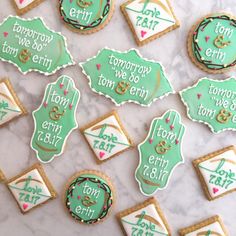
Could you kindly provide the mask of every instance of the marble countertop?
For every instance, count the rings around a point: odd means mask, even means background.
[[[37,235],[38,236],[61,235],[106,236],[111,235],[118,236],[123,235],[114,214],[147,199],[140,193],[137,183],[134,178],[134,172],[138,164],[138,154],[135,148],[124,153],[101,165],[97,165],[91,151],[79,131],[74,131],[69,138],[64,154],[49,164],[44,164],[44,169],[59,194],[58,198],[26,215],[21,214],[14,200],[4,185],[0,185],[0,235],[19,236]],[[236,134],[232,132],[225,132],[215,135],[204,125],[190,121],[186,116],[186,111],[178,95],[170,95],[162,100],[154,102],[151,107],[146,108],[133,104],[126,104],[117,108],[110,100],[96,94],[90,90],[86,79],[78,66],[69,67],[48,78],[37,73],[30,73],[25,76],[19,73],[15,67],[9,64],[0,62],[0,77],[6,76],[10,78],[18,95],[30,112],[36,109],[40,104],[46,84],[55,80],[60,74],[65,74],[73,78],[82,94],[77,113],[77,119],[80,127],[116,108],[123,123],[135,143],[139,143],[146,137],[146,131],[153,117],[162,115],[167,109],[172,108],[179,111],[187,128],[183,149],[185,164],[177,167],[166,190],[156,192],[155,196],[158,200],[171,228],[172,234],[176,236],[179,229],[188,226],[218,213],[222,218],[231,236],[236,236],[236,213],[235,208],[236,196],[235,192],[217,200],[210,202],[206,199],[191,163],[193,159],[229,145],[236,144]],[[140,48],[140,52],[144,57],[160,61],[165,67],[169,78],[176,92],[191,85],[199,79],[207,75],[193,65],[187,55],[186,48],[186,36],[192,24],[199,18],[209,13],[217,11],[228,11],[236,14],[235,0],[171,0],[174,10],[181,23],[180,28]],[[77,223],[69,217],[62,204],[65,183],[70,176],[83,169],[94,169],[103,171],[112,178],[117,190],[117,202],[111,216],[103,223],[93,226],[84,226]],[[136,46],[132,35],[119,9],[122,0],[117,0],[115,13],[109,25],[95,34],[84,36],[69,31],[61,22],[58,13],[56,0],[46,0],[45,2],[25,15],[24,17],[42,16],[49,27],[56,31],[60,31],[68,38],[68,46],[76,62],[83,61],[96,54],[98,50],[106,46],[119,50],[126,50]],[[37,161],[35,154],[30,148],[30,140],[33,129],[33,120],[31,114],[27,116],[16,120],[1,128],[0,137],[0,166],[8,178],[16,175]],[[0,22],[10,14],[14,16],[15,12],[9,0],[0,0]],[[226,78],[230,75],[236,75],[235,71],[223,75],[209,76],[213,78]]]

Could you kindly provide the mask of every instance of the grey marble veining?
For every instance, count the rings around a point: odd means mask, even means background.
[[[53,183],[59,195],[57,199],[25,215],[21,214],[14,200],[4,185],[0,185],[0,235],[21,236],[35,235],[40,236],[70,235],[93,236],[121,236],[122,232],[115,218],[115,214],[146,199],[140,192],[134,177],[134,171],[138,164],[138,154],[136,149],[130,150],[99,166],[95,162],[93,155],[79,131],[74,131],[69,138],[64,154],[49,164],[45,164],[44,168],[48,176]],[[177,235],[178,229],[188,226],[205,218],[218,214],[222,217],[227,228],[230,236],[236,236],[236,194],[232,193],[210,203],[206,199],[191,163],[193,159],[231,144],[236,144],[236,134],[232,132],[226,132],[215,135],[204,125],[190,121],[186,116],[186,111],[177,94],[175,94],[156,102],[149,108],[144,108],[134,104],[127,104],[117,109],[123,123],[136,144],[140,143],[146,137],[146,130],[153,117],[162,115],[167,109],[172,108],[180,112],[187,129],[184,141],[183,151],[185,158],[185,164],[178,167],[175,171],[167,189],[160,191],[155,194],[168,220],[173,236]],[[52,76],[46,77],[33,72],[25,76],[19,73],[15,67],[9,64],[0,62],[0,77],[10,77],[16,91],[30,113],[27,117],[20,118],[1,128],[0,133],[0,167],[9,178],[17,174],[37,161],[35,154],[30,148],[30,140],[33,129],[33,121],[31,112],[39,106],[47,83],[54,81],[59,75],[64,74],[72,77],[75,81],[82,94],[77,113],[77,119],[80,126],[116,108],[111,101],[92,92],[89,87],[87,80],[82,74],[78,66],[69,67]],[[173,86],[177,92],[182,89],[193,84],[199,78],[208,75],[194,66],[189,59],[186,50],[186,37],[189,29],[196,20],[206,14],[218,11],[228,11],[236,14],[236,7],[235,0],[171,0],[174,10],[181,23],[180,28],[140,48],[140,52],[144,57],[161,61]],[[112,214],[105,222],[92,226],[84,226],[75,222],[65,211],[63,204],[64,185],[68,178],[76,172],[87,168],[103,171],[112,178],[117,190],[117,202]],[[25,17],[42,16],[49,27],[56,31],[60,31],[67,37],[69,48],[76,62],[83,61],[96,54],[98,50],[105,46],[119,50],[126,50],[132,47],[136,47],[133,37],[119,9],[120,4],[124,1],[117,0],[115,13],[109,25],[97,33],[85,36],[71,32],[61,23],[58,12],[56,0],[47,0],[39,6],[25,15]],[[9,0],[0,0],[0,22],[10,14],[15,15],[14,10]],[[209,76],[213,78],[226,78],[230,75],[236,75],[235,71],[224,75]]]

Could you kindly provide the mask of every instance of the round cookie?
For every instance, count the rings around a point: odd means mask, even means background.
[[[87,34],[96,32],[104,27],[110,20],[113,14],[114,10],[114,0],[59,0],[59,9],[61,17],[65,24],[72,30],[83,34]]]
[[[208,15],[198,21],[196,25],[194,25],[190,31],[188,38],[188,52],[191,59],[199,68],[209,73],[223,73],[227,70],[235,68],[236,64],[236,18],[228,14],[224,13],[215,13]]]
[[[66,186],[65,199],[66,208],[69,210],[69,214],[75,219],[80,222],[86,224],[92,224],[100,222],[107,216],[111,209],[114,203],[114,188],[109,178],[104,174],[98,171],[88,170],[84,170],[71,177],[68,182]]]

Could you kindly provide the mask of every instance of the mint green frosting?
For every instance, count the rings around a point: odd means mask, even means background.
[[[74,29],[81,31],[90,31],[95,29],[101,26],[107,20],[109,16],[112,12],[112,8],[113,0],[60,0],[60,13],[64,22]]]
[[[173,170],[178,164],[183,163],[182,148],[181,148],[183,136],[185,132],[185,127],[181,122],[181,118],[178,112],[174,110],[168,110],[163,116],[159,118],[155,118],[152,122],[150,127],[149,132],[146,138],[142,143],[138,145],[139,155],[139,164],[137,168],[135,173],[135,177],[139,184],[140,189],[143,194],[148,196],[154,194],[157,190],[162,189],[166,187]]]
[[[225,69],[236,65],[236,20],[230,16],[226,14],[214,14],[205,18],[198,24],[193,32],[192,41],[192,52],[197,61],[204,67],[207,69],[213,70],[215,71]]]
[[[41,162],[45,163],[49,162],[53,160],[55,156],[62,154],[66,140],[71,132],[78,127],[75,114],[80,97],[80,92],[75,86],[74,81],[70,77],[66,76],[60,76],[56,82],[47,85],[42,103],[38,109],[33,112],[34,124],[35,126],[33,136],[31,142],[31,147],[36,151],[37,157]]]
[[[108,212],[112,206],[113,200],[113,194],[108,182],[95,174],[83,174],[77,176],[70,184],[69,188],[66,191],[66,200],[65,198],[66,206],[72,216],[79,221],[87,224],[91,224],[99,222],[102,219],[107,216]]]
[[[37,71],[46,75],[49,75],[54,73],[61,68],[73,64],[73,59],[66,47],[65,39],[62,35],[51,30],[46,26],[41,18],[28,19],[24,19],[19,17],[13,16],[9,16],[0,26],[0,43],[1,47],[0,52],[0,58],[1,60],[9,62],[13,64],[24,74],[30,71]]]
[[[134,102],[146,106],[150,105],[154,101],[173,92],[173,90],[165,74],[162,66],[160,63],[142,58],[136,49],[132,49],[125,52],[121,52],[106,48],[104,48],[94,57],[81,64],[80,62],[84,74],[88,77],[90,86],[94,92],[105,95],[105,96],[110,98],[116,105],[120,105],[126,102]]]
[[[221,81],[205,78],[200,79],[195,85],[184,90],[180,92],[182,100],[187,108],[187,112],[190,119],[207,124],[210,128],[212,132],[218,133],[227,130],[232,130],[236,131],[236,80],[234,77]]]

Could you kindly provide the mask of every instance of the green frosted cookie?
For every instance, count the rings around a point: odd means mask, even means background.
[[[71,55],[67,49],[66,38],[60,34],[49,29],[45,24],[41,18],[28,19],[24,19],[16,16],[9,16],[0,25],[0,60],[8,62],[15,65],[24,75],[31,71],[36,71],[48,75],[54,74],[56,71],[69,65],[74,65],[73,59]]]
[[[174,110],[168,110],[162,117],[153,119],[149,132],[146,138],[142,143],[138,145],[139,155],[140,161],[135,173],[135,177],[139,185],[141,192],[145,195],[149,196],[154,194],[158,190],[164,189],[167,185],[170,177],[175,167],[180,164],[184,162],[182,154],[182,141],[185,131],[185,127],[181,122],[181,118],[178,112]]]
[[[83,70],[83,72],[89,80],[89,84],[92,90],[109,98],[118,106],[127,102],[133,102],[144,106],[148,106],[157,99],[161,99],[169,94],[174,92],[172,86],[168,80],[161,64],[155,61],[146,59],[141,56],[137,50],[131,48],[129,51],[121,52],[108,48],[104,48],[94,57],[84,62],[79,64]]]
[[[48,84],[46,88],[43,100],[39,108],[33,112],[34,124],[34,131],[33,136],[31,142],[31,147],[36,151],[37,157],[42,163],[47,163],[53,160],[55,156],[58,156],[62,154],[67,139],[71,132],[78,127],[76,119],[76,114],[77,106],[79,102],[80,98],[80,94],[79,90],[75,86],[74,82],[69,76],[60,76],[56,82]]]
[[[102,173],[97,171],[85,170],[71,177],[66,187],[65,199],[65,203],[70,215],[75,219],[80,222],[86,224],[92,224],[97,223],[103,220],[107,216],[111,209],[114,203],[114,188],[110,180],[107,176]]]
[[[59,9],[61,17],[64,23],[71,29],[80,33],[86,34],[95,32],[103,28],[110,20],[113,14],[114,10],[114,4],[115,0],[59,0]]]
[[[188,51],[191,58],[194,63],[201,69],[210,73],[222,73],[228,69],[234,68],[236,64],[236,18],[228,14],[222,13],[214,13],[203,18],[195,25],[194,25],[189,34],[188,41]]]
[[[196,84],[191,87],[189,87],[180,92],[181,98],[184,104],[187,108],[187,112],[188,116],[191,120],[203,123],[209,126],[212,132],[217,133],[221,132],[225,130],[232,130],[236,131],[236,79],[232,77],[225,80],[216,80],[205,78],[200,79]]]

